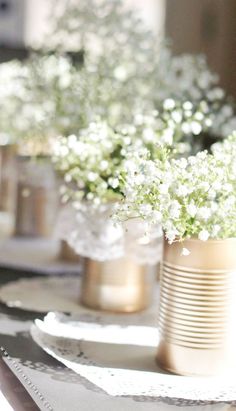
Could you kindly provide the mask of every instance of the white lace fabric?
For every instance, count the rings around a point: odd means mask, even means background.
[[[77,254],[96,260],[101,261],[116,259],[123,257],[128,257],[140,264],[144,264],[155,265],[160,260],[162,249],[162,234],[159,227],[155,227],[147,232],[147,227],[145,222],[137,219],[128,221],[124,224],[114,224],[113,220],[110,218],[114,209],[114,204],[108,204],[95,208],[88,203],[83,203],[79,210],[75,210],[71,204],[66,205],[60,212],[55,233],[56,237],[66,240],[70,246],[74,249]]]
[[[45,351],[78,374],[85,378],[108,394],[114,396],[129,396],[165,399],[169,398],[181,405],[181,400],[186,406],[190,403],[193,405],[214,402],[229,402],[234,403],[236,399],[236,385],[234,377],[228,378],[222,378],[210,377],[206,378],[196,377],[185,377],[168,374],[160,370],[155,363],[155,353],[159,337],[157,327],[142,325],[101,324],[92,322],[86,322],[50,312],[43,321],[37,320],[32,329],[32,337]]]

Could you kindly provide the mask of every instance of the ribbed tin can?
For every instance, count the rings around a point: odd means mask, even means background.
[[[164,239],[163,258],[161,270],[159,323],[160,339],[157,355],[157,362],[164,369],[180,375],[214,375],[228,373],[236,369],[236,244],[236,238],[223,240],[209,240],[205,242],[195,239],[186,240],[182,242],[175,242],[171,245]],[[183,247],[189,250],[189,255],[183,255]]]
[[[101,262],[87,258],[85,261],[84,271],[82,279],[81,296],[81,303],[90,308],[95,309],[113,312],[129,313],[139,311],[145,309],[150,303],[153,286],[155,279],[155,271],[143,265],[140,265],[133,261],[127,258],[122,258]]]

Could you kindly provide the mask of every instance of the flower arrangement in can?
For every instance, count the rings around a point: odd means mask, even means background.
[[[170,243],[196,237],[203,241],[210,239],[224,239],[236,236],[236,165],[235,161],[236,147],[236,136],[234,132],[230,137],[212,147],[212,154],[205,151],[200,152],[195,155],[184,158],[175,159],[171,157],[166,147],[160,146],[159,151],[159,159],[152,160],[148,152],[144,153],[143,157],[138,154],[127,160],[123,175],[125,179],[125,200],[120,212],[120,216],[129,217],[139,216],[153,224],[161,224],[167,238]]]

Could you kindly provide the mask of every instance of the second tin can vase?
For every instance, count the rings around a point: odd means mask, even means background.
[[[236,365],[236,238],[223,240],[209,240],[205,242],[195,239],[187,240],[181,243],[176,241],[171,245],[164,241],[164,250],[161,274],[160,309],[159,318],[160,340],[157,355],[157,362],[164,369],[180,375],[197,375],[202,376],[227,374],[234,370]],[[189,250],[189,255],[182,255],[183,247]]]
[[[19,156],[17,160],[18,176],[17,187],[16,210],[15,233],[17,236],[32,237],[47,237],[51,235],[54,227],[55,219],[58,206],[58,197],[56,180],[53,168],[49,158],[45,157],[46,158],[33,159],[27,156]]]
[[[5,145],[0,145],[0,211],[14,212],[15,190],[16,181],[15,164],[15,152],[16,150],[14,145],[9,144]]]
[[[85,259],[85,266],[82,280],[81,297],[81,303],[90,308],[95,309],[113,312],[128,313],[140,311],[146,308],[150,303],[154,279],[152,272],[146,266],[140,265],[133,261],[127,258],[121,258],[108,261],[101,262],[90,259]]]

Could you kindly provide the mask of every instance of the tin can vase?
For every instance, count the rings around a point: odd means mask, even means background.
[[[130,313],[144,310],[150,303],[153,287],[154,277],[151,271],[146,266],[137,264],[137,263],[127,258],[122,258],[101,262],[90,259],[85,259],[84,273],[82,278],[81,297],[81,303],[86,306],[93,309],[102,310],[111,312]]]
[[[16,236],[32,237],[47,237],[51,235],[54,226],[58,204],[57,184],[53,168],[49,158],[45,158],[34,160],[26,156],[19,156],[17,160],[17,167],[18,175],[16,201],[16,210],[15,233]]]
[[[16,165],[16,155],[15,157],[16,149],[13,144],[7,144],[5,145],[0,145],[0,211],[13,212],[14,210],[15,195],[16,183],[16,171],[15,173]]]
[[[164,241],[163,259],[161,273],[159,322],[160,338],[157,354],[157,361],[161,368],[180,375],[204,376],[228,374],[236,370],[236,238],[222,240],[209,240],[205,242],[196,239],[192,239],[182,242],[175,242],[171,245]],[[182,254],[183,246],[190,251],[188,256]]]

